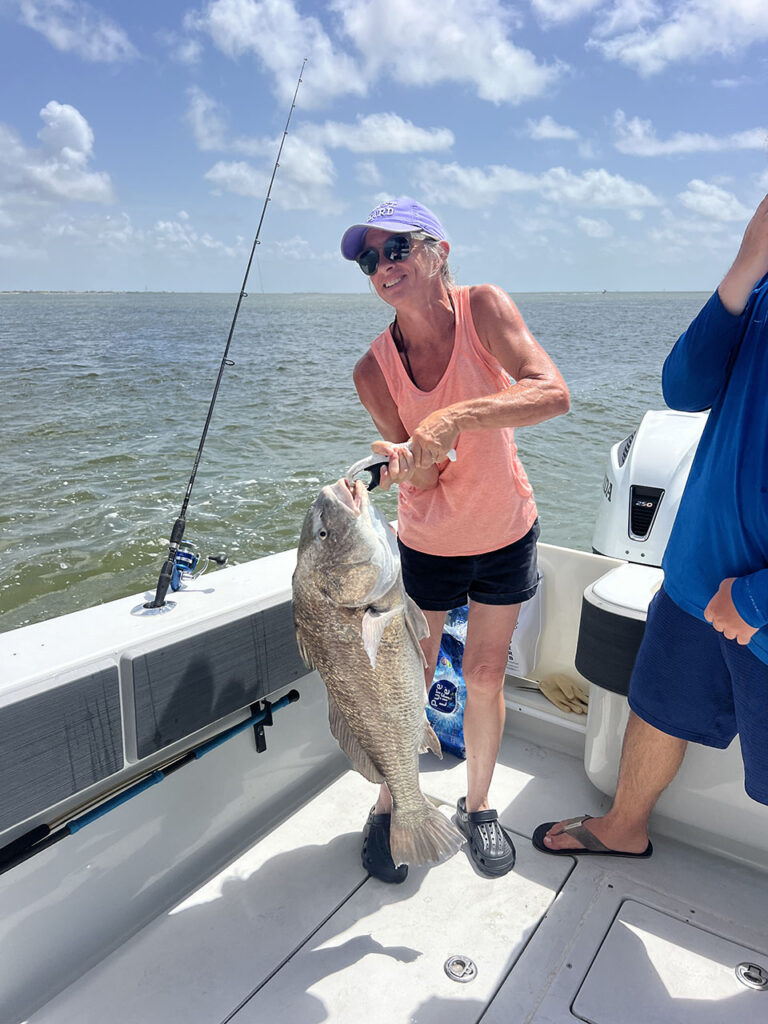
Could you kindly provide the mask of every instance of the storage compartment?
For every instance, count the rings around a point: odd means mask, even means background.
[[[626,695],[636,655],[643,637],[648,605],[663,581],[663,571],[658,568],[627,563],[612,570],[586,588],[583,597],[575,664],[578,671],[592,683],[614,693]]]
[[[590,1024],[723,1024],[724,1020],[751,1022],[768,1021],[768,956],[637,902],[627,899],[614,920],[573,1004],[573,1011],[577,1018]]]

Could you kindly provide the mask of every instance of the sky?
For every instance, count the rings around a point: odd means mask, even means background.
[[[731,264],[749,217],[768,188],[768,8],[766,0],[390,0],[254,0],[83,2],[79,0],[0,0],[0,290],[239,291],[302,66],[307,57],[247,287],[262,292],[362,292],[369,283],[338,251],[341,234],[386,199],[409,194],[433,209],[448,232],[453,273],[460,284],[491,282],[511,291],[713,290]]]

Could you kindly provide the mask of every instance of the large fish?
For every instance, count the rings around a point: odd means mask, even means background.
[[[404,592],[395,535],[382,515],[372,506],[364,483],[344,480],[323,488],[306,515],[298,547],[297,565],[293,578],[293,610],[299,648],[307,666],[316,667],[328,690],[330,729],[356,769],[373,783],[387,782],[393,799],[389,845],[395,865],[431,863],[457,852],[465,837],[424,796],[419,788],[418,753],[428,749],[442,757],[440,744],[425,715],[424,657],[418,640],[429,635],[425,615]]]

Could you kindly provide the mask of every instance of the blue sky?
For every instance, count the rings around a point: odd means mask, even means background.
[[[176,0],[87,3],[76,0],[0,0],[0,289],[238,291],[303,57],[308,59],[249,286],[253,291],[363,291],[367,281],[337,252],[340,234],[382,200],[402,193],[415,196],[438,212],[452,243],[451,263],[459,283],[494,282],[511,291],[713,289],[729,266],[751,212],[768,188],[768,4],[765,0],[347,0],[217,0],[197,5]]]

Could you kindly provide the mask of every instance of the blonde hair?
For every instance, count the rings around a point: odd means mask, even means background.
[[[455,286],[454,278],[439,240],[423,231],[415,231],[410,233],[411,239],[423,242],[432,263],[432,276],[441,275],[443,283],[448,290]]]

